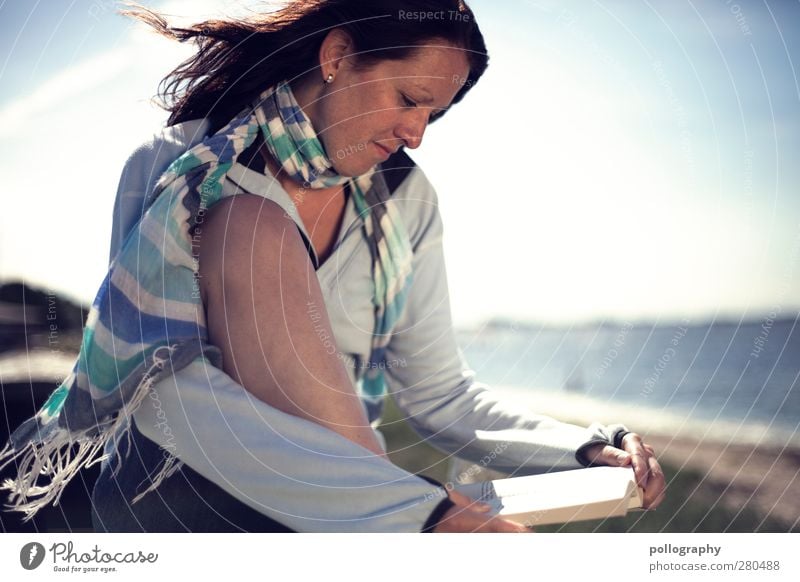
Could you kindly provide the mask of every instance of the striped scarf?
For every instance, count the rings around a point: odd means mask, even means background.
[[[82,468],[103,460],[102,451],[109,440],[118,438],[118,428],[130,438],[126,422],[157,382],[199,358],[222,368],[220,351],[210,344],[199,290],[198,261],[192,250],[191,231],[206,210],[223,198],[223,179],[239,157],[259,136],[289,177],[315,190],[348,184],[373,257],[375,324],[369,367],[356,389],[369,408],[385,396],[383,368],[390,333],[402,311],[411,281],[411,246],[400,215],[385,190],[373,186],[375,168],[356,179],[337,175],[312,127],[295,100],[288,83],[282,82],[262,93],[252,107],[173,162],[155,185],[155,200],[128,237],[110,267],[94,301],[85,326],[80,353],[70,375],[57,387],[37,414],[17,428],[0,455],[0,469],[15,460],[18,468],[17,479],[4,482],[12,508],[26,513],[27,521],[42,507],[58,500],[68,482]],[[148,492],[181,467],[177,458],[168,456]],[[42,486],[36,482],[42,474],[50,480]]]

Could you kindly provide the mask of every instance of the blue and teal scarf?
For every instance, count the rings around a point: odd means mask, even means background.
[[[81,469],[101,460],[104,447],[127,422],[154,384],[200,357],[221,368],[220,350],[209,344],[205,316],[198,289],[197,259],[192,252],[191,232],[200,214],[223,198],[223,179],[241,154],[259,137],[290,178],[313,189],[348,184],[373,256],[375,328],[369,366],[357,389],[368,406],[381,400],[385,392],[383,370],[389,335],[402,311],[411,281],[412,250],[401,217],[385,189],[373,187],[374,169],[356,179],[337,175],[312,127],[296,101],[287,82],[266,90],[251,108],[173,162],[155,185],[155,200],[127,238],[99,290],[88,315],[79,356],[72,371],[35,416],[19,426],[0,455],[0,468],[17,461],[18,478],[4,482],[13,509],[25,512],[28,520],[44,505],[58,500],[66,484]],[[181,465],[174,457],[168,458],[154,482],[153,488]],[[39,485],[42,476],[50,481]]]

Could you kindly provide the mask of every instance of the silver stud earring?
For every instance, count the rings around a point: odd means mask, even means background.
[[[330,84],[333,82],[334,76],[331,72],[324,81],[324,84]]]

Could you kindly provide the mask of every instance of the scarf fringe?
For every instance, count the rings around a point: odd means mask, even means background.
[[[0,490],[9,491],[6,510],[24,512],[23,523],[32,519],[39,510],[51,503],[56,507],[66,487],[82,468],[88,468],[107,459],[110,455],[100,455],[110,440],[116,445],[118,437],[127,436],[128,444],[125,459],[130,454],[131,446],[130,424],[129,420],[153,387],[157,375],[170,360],[169,356],[162,358],[154,354],[153,362],[134,392],[134,397],[122,407],[114,419],[102,425],[96,434],[90,435],[88,430],[74,436],[67,428],[59,427],[42,442],[31,441],[19,450],[15,450],[9,441],[0,453],[0,470],[16,460],[17,479],[6,479],[0,486]],[[152,478],[152,485],[133,499],[134,503],[156,488],[167,478],[173,475],[184,464],[170,454]],[[51,478],[47,485],[38,485],[37,481],[42,474]],[[122,462],[121,455],[116,454],[117,464],[112,474],[116,477]],[[167,349],[171,355],[174,349],[168,345],[158,349]]]
[[[5,509],[23,512],[25,515],[22,521],[27,522],[43,507],[51,503],[57,505],[66,486],[82,467],[88,467],[105,457],[97,458],[98,452],[102,450],[106,439],[104,434],[100,437],[83,441],[63,442],[68,435],[67,431],[63,430],[55,434],[50,441],[41,444],[31,443],[18,452],[13,452],[8,462],[19,460],[16,480],[6,479],[0,489],[9,491],[9,502]],[[50,482],[46,485],[36,485],[40,475],[50,476]],[[78,447],[77,452],[72,446],[77,443]],[[3,456],[9,454],[4,449]]]
[[[148,493],[155,491],[158,486],[166,479],[182,468],[183,464],[178,458],[173,455],[169,455],[168,457],[165,457],[163,463],[156,472],[155,475],[150,477],[151,485],[141,493],[132,499],[132,503],[136,503]]]

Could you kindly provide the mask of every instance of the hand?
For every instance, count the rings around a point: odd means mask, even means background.
[[[641,437],[635,433],[627,433],[622,441],[622,450],[610,445],[598,444],[586,450],[586,458],[596,465],[625,466],[632,464],[638,485],[644,489],[643,508],[648,509],[654,509],[663,501],[665,494],[665,478],[662,470],[655,456],[654,449],[650,446],[643,443]]]
[[[532,531],[523,525],[500,517],[489,515],[490,505],[476,501],[463,494],[451,490],[448,497],[455,505],[443,515],[438,524],[433,530],[434,533],[524,533]]]

